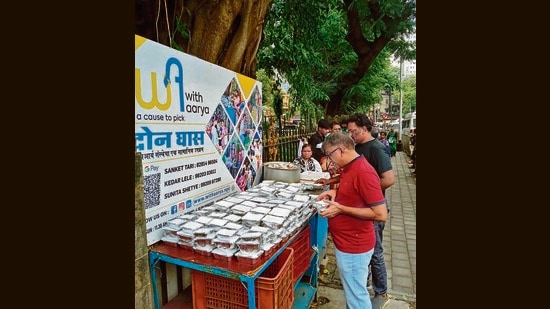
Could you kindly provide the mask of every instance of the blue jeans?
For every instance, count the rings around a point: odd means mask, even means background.
[[[374,249],[364,253],[356,254],[350,254],[340,251],[334,246],[336,261],[346,299],[346,309],[372,309],[372,306],[369,294],[366,287],[369,273],[368,268],[364,265],[369,265]]]

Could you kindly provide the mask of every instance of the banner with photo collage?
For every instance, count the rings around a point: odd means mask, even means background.
[[[258,183],[262,164],[262,84],[256,80],[142,37],[135,34],[135,133],[136,151],[141,154],[144,180],[144,191],[147,239],[148,246],[159,241],[163,235],[163,228],[167,221],[194,209],[212,203],[240,190],[245,191]]]

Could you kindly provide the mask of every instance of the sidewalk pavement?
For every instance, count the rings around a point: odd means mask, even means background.
[[[390,209],[390,216],[385,225],[383,242],[384,254],[388,276],[388,294],[389,300],[384,309],[416,309],[416,179],[411,176],[413,169],[409,168],[407,162],[410,158],[403,152],[397,152],[395,157],[391,159],[394,171],[397,179],[395,184],[385,191]],[[310,308],[331,309],[340,309],[345,308],[345,298],[336,266],[333,242],[327,239],[327,253],[325,258],[321,260],[317,302],[313,304]],[[370,287],[369,291],[373,296],[373,292]]]

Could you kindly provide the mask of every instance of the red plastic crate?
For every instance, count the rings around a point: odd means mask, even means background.
[[[292,248],[286,248],[259,277],[255,280],[256,298],[256,307],[259,309],[290,309],[294,300],[293,267],[294,257]],[[205,309],[209,308],[216,309],[235,309],[248,308],[248,296],[244,284],[240,281],[227,278],[200,271],[192,270],[192,283],[193,309]]]
[[[310,238],[311,230],[310,225],[306,225],[308,226],[302,231],[300,233],[288,247],[294,249],[293,286],[297,281],[298,279],[309,267],[313,248],[312,250],[310,243]]]

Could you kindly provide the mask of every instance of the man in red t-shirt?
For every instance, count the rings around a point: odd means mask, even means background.
[[[379,176],[367,160],[356,152],[353,139],[349,136],[340,132],[331,133],[324,141],[322,147],[328,159],[332,161],[340,170],[340,181],[338,189],[334,189],[321,193],[317,199],[327,201],[328,207],[319,215],[328,218],[328,228],[333,240],[337,265],[346,298],[347,308],[371,309],[372,306],[367,288],[368,272],[368,266],[373,253],[376,239],[372,221],[387,221],[387,213],[384,196],[381,189]]]

